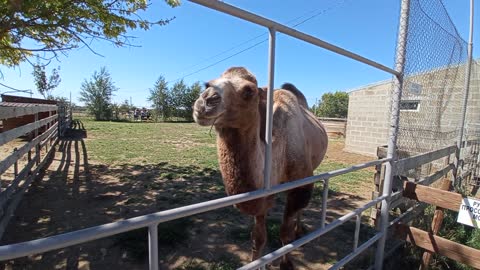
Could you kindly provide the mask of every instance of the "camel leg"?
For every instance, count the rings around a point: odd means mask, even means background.
[[[283,220],[280,230],[280,236],[283,246],[295,240],[296,234],[296,225],[300,226],[299,222],[294,219],[299,218],[300,211],[308,205],[312,192],[313,188],[313,184],[309,184],[311,185],[304,186],[290,190],[287,194],[287,202],[285,208]],[[287,270],[294,269],[293,265],[290,260],[287,253],[282,259],[280,266],[280,270]]]
[[[304,234],[304,229],[302,225],[301,219],[302,215],[302,210],[304,209],[300,209],[297,213],[296,215],[295,232],[295,239],[301,238]]]
[[[251,257],[252,261],[256,260],[257,259],[261,256],[267,239],[266,222],[266,214],[262,214],[254,217],[254,227],[251,235],[252,239],[252,253]]]

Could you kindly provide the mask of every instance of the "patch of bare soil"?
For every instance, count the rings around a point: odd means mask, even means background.
[[[70,137],[60,142],[47,170],[34,182],[20,204],[1,241],[2,245],[41,238],[190,204],[223,197],[224,192],[220,174],[217,170],[205,169],[194,166],[178,167],[166,162],[141,166],[123,165],[108,166],[89,162],[88,153],[83,140],[86,136],[86,130],[71,130]],[[159,253],[161,269],[234,269],[249,262],[251,218],[239,213],[235,208],[230,207],[159,225]],[[127,233],[67,248],[2,263],[2,269],[148,269],[147,233],[145,229]],[[292,258],[298,269],[326,269],[353,249],[354,222],[348,222],[339,229],[325,235],[294,252]],[[328,223],[364,203],[364,198],[334,192],[329,199]],[[281,195],[276,198],[276,205],[270,214],[268,222],[269,241],[265,252],[281,247],[278,237],[285,198]],[[306,231],[320,229],[321,201],[315,198],[304,212]],[[365,241],[371,232],[368,227],[362,227],[361,241]],[[278,264],[274,263],[268,269],[278,269]]]
[[[373,157],[371,157],[353,153],[343,151],[344,147],[344,139],[341,137],[334,137],[330,138],[327,152],[325,157],[331,160],[348,164],[358,164],[367,162],[376,159]]]

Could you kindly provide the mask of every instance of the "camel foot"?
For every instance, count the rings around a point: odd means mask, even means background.
[[[302,237],[307,234],[308,229],[303,225],[299,225],[301,226],[296,226],[295,231],[295,239],[298,239]]]
[[[285,261],[284,259],[280,264],[280,270],[293,270],[295,269],[291,261],[289,260]]]

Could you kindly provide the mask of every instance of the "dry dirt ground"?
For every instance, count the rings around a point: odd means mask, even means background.
[[[163,210],[222,197],[224,193],[219,170],[205,169],[194,166],[178,167],[165,162],[147,165],[104,165],[89,160],[85,142],[87,135],[85,130],[78,128],[70,132],[68,137],[59,142],[53,158],[25,195],[9,225],[1,242],[2,245],[26,241],[72,231]],[[159,253],[161,269],[224,269],[235,269],[249,261],[251,218],[240,214],[233,206],[162,224],[159,228]],[[148,269],[146,229],[132,232],[41,254],[4,262],[1,269]],[[352,250],[354,225],[352,221],[293,252],[293,260],[298,269],[326,269]],[[366,190],[359,195],[331,192],[327,217],[329,222],[359,206],[369,199],[371,190]],[[283,196],[278,196],[276,205],[269,217],[267,252],[280,247],[278,236],[282,212]],[[340,143],[332,143],[327,154],[329,159],[354,164],[368,161],[372,158],[342,152],[343,146],[340,139]],[[321,197],[317,193],[308,208],[304,211],[306,231],[318,229],[321,212]],[[364,241],[373,232],[366,224],[361,231],[359,240]],[[277,262],[268,268],[277,270]],[[358,263],[351,269],[358,269]]]

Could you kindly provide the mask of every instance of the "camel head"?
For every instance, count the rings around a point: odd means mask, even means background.
[[[242,128],[254,123],[263,91],[258,88],[256,77],[243,67],[232,67],[225,71],[219,78],[212,80],[205,84],[206,89],[196,101],[193,107],[193,116],[196,123],[203,126],[213,125],[218,128]]]

